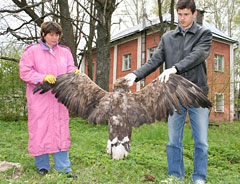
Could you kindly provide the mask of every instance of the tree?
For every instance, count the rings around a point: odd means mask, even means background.
[[[21,22],[21,23],[18,27],[14,29],[8,24],[0,34],[1,35],[5,35],[9,34],[21,41],[28,44],[33,41],[35,41],[39,38],[38,34],[41,23],[47,19],[54,20],[60,23],[63,29],[63,36],[61,40],[63,44],[67,45],[72,51],[75,61],[75,65],[77,65],[77,50],[80,46],[85,49],[88,47],[88,55],[90,59],[90,66],[91,64],[92,48],[95,35],[95,28],[97,29],[96,47],[97,51],[97,66],[96,83],[104,89],[108,90],[110,64],[110,51],[111,21],[112,15],[117,6],[121,1],[117,2],[116,0],[85,0],[81,1],[75,0],[44,0],[40,2],[33,1],[29,2],[25,0],[12,0],[12,6],[0,9],[0,14],[4,19],[6,24],[9,21],[4,17],[11,16]],[[83,24],[90,24],[90,32],[83,30]],[[84,35],[85,46],[82,46],[79,41],[82,37]],[[91,77],[92,77],[92,67],[88,66]],[[94,26],[97,22],[97,27]],[[85,17],[87,13],[88,17]]]
[[[220,1],[216,0],[199,0],[201,1],[197,1],[197,7],[205,11],[205,20],[209,22],[214,24],[217,28],[223,32],[224,32],[229,35],[227,36],[238,38],[234,36],[239,33],[239,24],[237,24],[237,20],[239,19],[238,13],[240,12],[240,1],[238,0],[224,0]]]
[[[143,16],[144,10],[146,7],[146,0],[124,0],[121,5],[121,7],[117,13],[117,14],[120,18],[120,19],[121,24],[125,24],[123,25],[128,28],[129,27],[134,26],[140,24],[143,20]]]
[[[92,58],[93,52],[92,52],[94,37],[95,37],[96,19],[93,17],[96,17],[96,13],[95,0],[94,0],[91,2],[90,9],[90,14],[93,16],[90,16],[89,31],[89,37],[87,43],[87,47],[88,47],[87,51],[88,63],[88,75],[92,80],[93,78],[93,72],[94,74],[92,60],[94,59]]]
[[[4,48],[2,52],[6,52],[5,53],[7,57],[6,60],[4,60],[0,59],[0,119],[8,120],[11,121],[15,121],[20,119],[21,118],[27,119],[27,107],[25,95],[25,87],[24,83],[19,77],[18,64],[18,60],[20,56],[21,51],[22,53],[21,45],[16,43],[17,44],[0,45]],[[13,62],[8,62],[7,59],[9,58],[13,58],[17,59]]]
[[[63,35],[62,40],[63,44],[68,46],[71,50],[75,61],[75,65],[77,66],[77,57],[76,59],[77,51],[77,45],[75,39],[73,30],[72,21],[70,17],[69,7],[68,2],[67,0],[58,0],[59,8],[59,13],[61,18],[60,19],[60,23],[63,29]]]
[[[63,36],[61,42],[70,48],[72,52],[75,61],[75,65],[77,65],[77,49],[79,45],[79,41],[84,33],[82,29],[81,22],[83,22],[84,16],[84,11],[77,9],[78,5],[76,0],[71,1],[71,7],[69,7],[69,1],[65,0],[44,0],[40,2],[37,2],[33,0],[30,3],[25,0],[12,0],[12,2],[7,2],[8,6],[0,9],[0,15],[4,24],[1,28],[2,28],[0,35],[10,35],[20,41],[24,43],[29,44],[33,42],[36,42],[39,37],[39,32],[41,24],[44,21],[53,20],[61,24],[63,31]],[[72,8],[76,12],[77,16],[75,16],[71,17],[70,11]],[[14,23],[15,29],[9,22],[10,18],[12,22],[16,22]],[[79,17],[78,15],[83,15]]]
[[[111,24],[112,15],[114,11],[117,7],[119,3],[116,2],[116,0],[96,0],[96,4],[97,16],[97,34],[96,47],[97,51],[96,76],[96,83],[101,87],[106,90],[109,90],[109,81],[110,61],[110,54]]]

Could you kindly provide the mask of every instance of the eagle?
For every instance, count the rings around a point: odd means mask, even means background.
[[[209,108],[211,107],[211,103],[203,92],[198,86],[181,76],[176,74],[171,74],[167,83],[162,83],[157,78],[140,90],[134,93],[131,92],[128,85],[128,81],[123,77],[116,80],[114,84],[112,92],[105,91],[90,79],[86,74],[82,73],[77,74],[70,72],[56,77],[56,83],[52,84],[44,82],[34,88],[33,93],[39,92],[42,94],[50,90],[52,94],[54,94],[58,101],[66,106],[70,112],[74,113],[84,119],[88,119],[88,122],[95,124],[99,124],[108,123],[108,131],[109,135],[107,143],[107,153],[111,155],[112,159],[120,160],[129,154],[131,137],[133,127],[138,127],[144,124],[144,123],[149,124],[166,119],[170,115],[171,115],[176,111],[181,114],[180,102],[186,110],[190,106]]]

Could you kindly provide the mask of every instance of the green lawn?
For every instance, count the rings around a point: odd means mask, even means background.
[[[70,150],[70,156],[72,168],[78,176],[78,179],[68,179],[64,174],[60,174],[54,170],[53,161],[51,156],[52,167],[50,173],[44,177],[40,177],[37,173],[34,164],[34,158],[28,155],[27,146],[28,139],[27,126],[27,122],[6,122],[0,121],[0,161],[18,162],[22,165],[21,169],[12,168],[5,172],[0,172],[0,183],[69,183],[92,184],[108,183],[115,184],[121,183],[125,184],[154,183],[145,181],[144,175],[150,175],[156,178],[155,183],[160,183],[161,180],[167,178],[167,163],[165,147],[168,139],[166,123],[157,123],[150,125],[145,125],[133,131],[131,146],[131,151],[128,157],[119,161],[113,160],[106,153],[106,145],[108,137],[108,129],[106,125],[100,125],[96,126],[89,124],[79,118],[71,119],[70,126],[72,144]],[[207,179],[209,184],[235,184],[240,183],[240,122],[232,123],[216,123],[209,128],[209,163]],[[190,125],[187,123],[184,133],[184,151],[185,173],[184,183],[191,183],[191,173],[193,169],[193,144]]]

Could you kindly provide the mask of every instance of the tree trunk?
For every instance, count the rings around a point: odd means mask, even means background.
[[[158,13],[160,24],[160,36],[159,34],[160,38],[161,38],[164,33],[164,28],[165,26],[163,21],[162,10],[162,4],[161,0],[158,0]]]
[[[97,53],[96,74],[96,83],[102,88],[107,91],[109,90],[109,81],[110,61],[110,36],[111,22],[111,18],[112,14],[116,7],[115,2],[115,0],[98,0],[96,2],[97,16],[98,20],[97,27],[97,36],[96,45]]]
[[[171,3],[170,7],[171,5],[170,10],[171,18],[170,29],[173,30],[175,28],[174,23],[174,18],[175,18],[174,14],[174,10],[175,0],[171,0]]]
[[[159,36],[161,40],[162,35],[163,35],[165,31],[164,27],[165,29],[165,23],[163,22],[162,9],[162,1],[160,0],[158,0],[158,13],[160,24]],[[163,63],[161,66],[160,64],[160,73],[162,73],[164,69],[163,67]]]
[[[92,48],[93,41],[95,34],[95,28],[96,28],[95,24],[96,22],[94,18],[92,17],[90,17],[90,23],[89,27],[90,29],[89,34],[89,38],[87,44],[88,48],[87,49],[88,67],[87,66],[88,72],[88,76],[92,79],[93,79],[93,75],[94,71],[93,70],[92,55],[93,55]],[[90,10],[92,15],[95,17],[95,11],[96,11],[95,9],[94,2],[91,2]]]
[[[61,39],[61,41],[62,43],[70,48],[74,58],[74,62],[75,66],[78,66],[77,61],[77,48],[74,36],[73,29],[70,19],[70,14],[69,9],[68,0],[58,0],[58,2],[60,9],[60,22],[62,27],[63,35]]]

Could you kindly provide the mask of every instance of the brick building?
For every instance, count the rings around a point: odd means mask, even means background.
[[[203,25],[211,30],[213,35],[213,39],[211,53],[207,59],[207,63],[209,91],[209,98],[213,104],[210,114],[210,121],[232,121],[234,117],[234,87],[233,83],[234,79],[234,51],[237,42],[218,30],[212,25],[203,21]],[[119,33],[111,38],[111,49],[110,58],[111,58],[109,82],[109,90],[112,91],[112,85],[116,80],[117,78],[122,77],[140,67],[151,57],[160,40],[159,27],[159,22],[155,22],[153,21],[151,25],[146,25],[140,24]],[[132,92],[133,91],[139,90],[160,75],[162,69],[159,68],[143,80],[131,87]],[[81,70],[87,74],[87,59],[85,57]],[[96,53],[93,56],[94,75],[93,79],[95,80],[96,68]],[[164,16],[164,21],[169,23],[170,18],[169,14]]]

